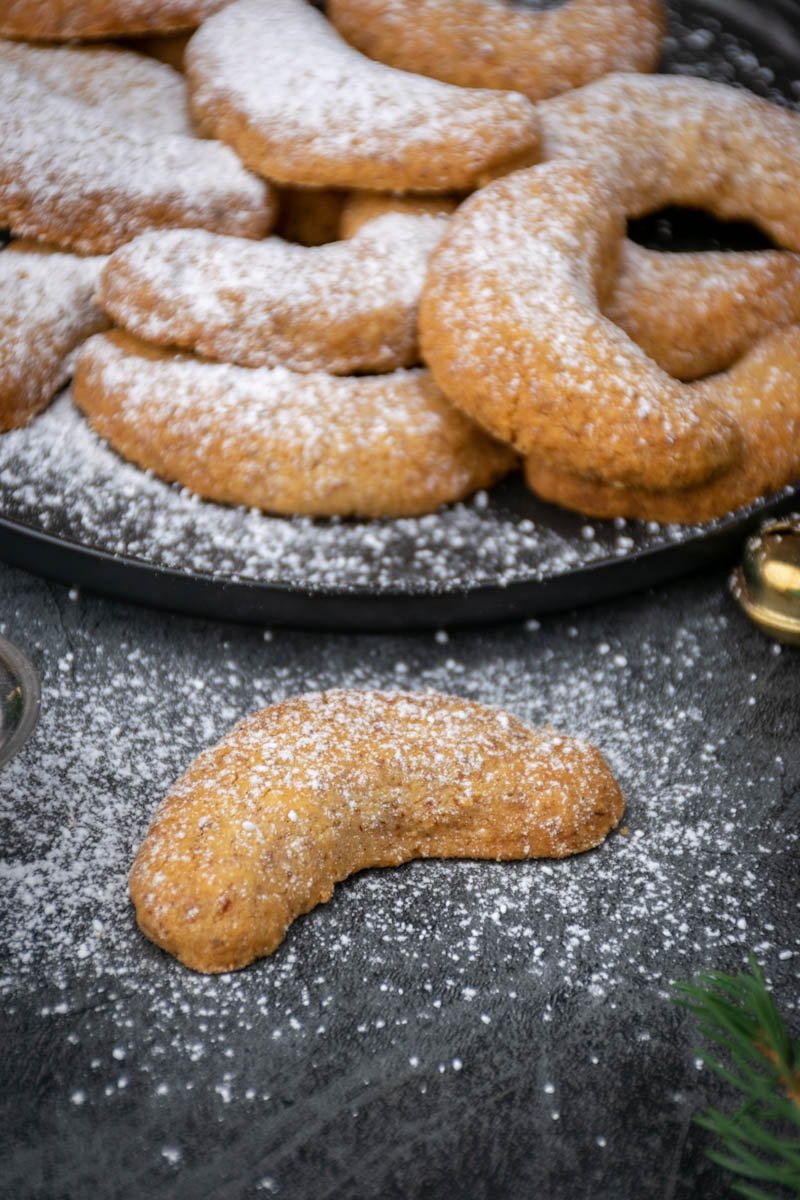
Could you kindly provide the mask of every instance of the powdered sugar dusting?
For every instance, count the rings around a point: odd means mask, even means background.
[[[154,9],[153,0],[104,0],[99,4],[94,0],[4,0],[3,12],[0,16],[0,33],[9,37],[54,38],[75,38],[124,33],[162,32],[192,28],[224,4],[227,0],[159,0]]]
[[[435,217],[390,214],[373,221],[350,240],[309,248],[273,238],[257,243],[194,231],[175,231],[144,235],[115,254],[104,275],[100,302],[120,325],[153,343],[190,348],[212,358],[252,367],[285,365],[296,371],[326,370],[336,374],[389,370],[418,362],[416,326],[417,308],[430,252],[439,241],[445,222]]]
[[[0,101],[4,114],[0,136],[0,220],[14,232],[90,253],[109,251],[147,228],[169,225],[209,227],[223,232],[254,236],[265,231],[271,213],[266,185],[248,173],[228,147],[180,134],[152,135],[145,139],[140,125],[130,122],[122,129],[120,114],[106,116],[103,109],[58,92],[37,73],[0,58]]]
[[[429,1080],[438,1069],[420,1046],[425,1024],[471,1072],[478,1054],[502,1055],[504,1025],[520,1009],[513,997],[541,997],[525,1018],[545,1031],[571,995],[585,1005],[614,1006],[633,993],[663,1005],[670,980],[711,965],[738,964],[752,947],[796,1007],[789,985],[800,946],[791,925],[793,902],[775,869],[775,847],[797,845],[787,821],[792,784],[781,742],[785,724],[770,732],[758,706],[786,686],[792,665],[785,656],[764,656],[758,633],[747,635],[721,594],[701,604],[692,588],[683,593],[686,616],[648,626],[644,606],[628,606],[597,638],[591,616],[582,631],[567,619],[545,622],[525,639],[512,631],[434,638],[337,639],[333,660],[325,661],[330,642],[279,634],[266,644],[257,630],[231,629],[212,638],[193,622],[170,622],[166,660],[162,618],[115,611],[97,639],[93,602],[56,596],[27,608],[28,648],[34,653],[54,621],[63,627],[63,652],[45,662],[44,713],[35,741],[3,772],[0,803],[8,828],[0,919],[7,962],[3,981],[9,1013],[36,995],[43,1029],[56,1038],[75,1036],[81,1045],[52,1088],[93,1112],[118,1104],[120,1078],[147,1104],[190,1085],[188,1098],[222,1119],[230,1111],[278,1120],[290,1060],[335,1060],[337,1073],[376,1053],[375,1081],[390,1071]],[[136,929],[124,888],[135,850],[166,788],[200,750],[218,740],[242,713],[303,691],[333,686],[433,689],[502,706],[534,726],[550,724],[598,743],[618,776],[628,804],[625,827],[597,852],[560,863],[427,862],[363,875],[341,886],[332,902],[298,921],[278,953],[236,977],[200,979],[152,947]],[[575,1033],[575,1054],[595,1053],[605,1072],[615,1069],[602,1042]],[[711,711],[703,699],[711,687],[723,701]],[[27,820],[27,796],[36,807],[36,821]],[[557,1093],[567,1081],[547,1074]],[[208,649],[199,668],[198,637]],[[752,665],[751,688],[740,686]],[[747,767],[749,746],[758,765]]]
[[[426,512],[496,481],[514,465],[513,454],[495,443],[445,400],[425,371],[399,371],[384,375],[342,378],[322,372],[301,374],[282,368],[248,368],[205,362],[189,355],[157,355],[122,333],[93,338],[83,349],[76,369],[75,398],[98,432],[130,459],[213,500],[251,505],[271,512],[316,515],[405,515]]]
[[[671,202],[704,208],[724,218],[747,218],[759,224],[786,248],[800,250],[800,223],[787,199],[800,185],[800,117],[739,89],[700,79],[614,73],[580,90],[544,102],[538,109],[542,122],[544,159],[563,158],[587,162],[613,185],[629,217],[651,212]]]
[[[155,137],[176,134],[195,137],[195,131],[189,116],[185,81],[182,75],[167,65],[140,54],[118,48],[65,46],[61,47],[45,47],[16,42],[0,42],[0,63],[10,64],[42,81],[50,90],[102,111],[104,117],[130,133],[140,130],[144,139],[149,142]]]
[[[303,588],[427,592],[507,584],[526,579],[543,579],[596,560],[627,556],[633,544],[624,527],[587,543],[538,524],[479,493],[470,504],[458,504],[426,517],[363,523],[272,518],[259,512],[207,503],[123,461],[95,436],[66,395],[33,424],[0,438],[0,497],[4,514],[30,525],[109,552],[188,571]],[[638,547],[668,544],[690,535],[688,528],[637,530]]]
[[[94,303],[94,294],[104,261],[102,257],[84,258],[68,254],[50,253],[23,242],[0,254],[0,310],[4,314],[0,330],[0,377],[5,398],[15,394],[21,402],[32,390],[49,389],[50,394],[41,398],[47,400],[62,387],[72,370],[67,357],[84,338],[104,328],[108,321]]]
[[[599,314],[596,285],[621,242],[621,213],[613,196],[579,165],[553,162],[508,176],[470,198],[451,221],[445,240],[432,258],[422,309],[423,350],[439,385],[499,437],[512,441],[520,450],[559,455],[558,464],[598,473],[608,478],[666,487],[685,477],[683,457],[697,456],[692,465],[698,476],[727,460],[717,417],[709,404],[660,370],[619,328]]]
[[[238,0],[203,26],[188,45],[186,61],[193,110],[207,127],[234,143],[251,166],[279,182],[426,190],[465,186],[497,162],[509,160],[537,142],[537,120],[527,99],[512,93],[460,89],[373,62],[349,46],[305,0]]]

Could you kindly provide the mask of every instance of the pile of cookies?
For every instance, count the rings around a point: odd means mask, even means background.
[[[475,0],[328,0],[325,15],[305,0],[10,0],[0,17],[0,47],[0,221],[13,239],[0,258],[0,290],[9,316],[0,334],[0,428],[18,427],[42,410],[74,370],[73,397],[96,431],[126,458],[209,499],[285,514],[376,517],[422,514],[489,486],[522,461],[527,481],[540,496],[590,514],[694,523],[723,514],[800,478],[800,211],[800,117],[740,90],[696,79],[653,75],[665,26],[660,0],[576,0],[539,13]],[[777,249],[750,253],[656,254],[626,240],[626,221],[673,203],[755,223]]]

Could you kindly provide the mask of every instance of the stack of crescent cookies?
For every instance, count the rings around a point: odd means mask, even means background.
[[[0,18],[0,224],[11,236],[0,257],[0,430],[24,426],[73,375],[72,397],[97,433],[128,460],[210,500],[286,515],[392,517],[427,513],[490,486],[521,463],[529,486],[541,497],[589,515],[694,524],[720,516],[800,479],[800,116],[740,89],[689,77],[655,75],[665,22],[661,0],[569,0],[559,8],[531,12],[500,0],[327,0],[325,14],[305,0],[6,0]],[[657,253],[626,239],[627,222],[672,204],[756,224],[776,248],[751,252]]]

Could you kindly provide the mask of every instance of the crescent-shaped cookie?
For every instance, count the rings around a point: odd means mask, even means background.
[[[146,234],[114,253],[102,276],[98,301],[116,323],[150,343],[191,349],[208,358],[253,367],[286,366],[298,372],[321,370],[343,375],[358,372],[383,372],[418,363],[417,310],[428,260],[445,227],[441,219],[388,215],[373,222],[353,239],[310,248],[271,238],[258,243],[195,231],[175,231]]]
[[[0,253],[0,432],[22,426],[47,406],[72,373],[72,352],[89,336],[107,327],[108,320],[93,300],[104,258],[86,258],[55,252],[49,248],[21,241],[13,243]]]
[[[603,305],[604,314],[621,327],[664,371],[680,380],[693,380],[726,369],[772,329],[800,321],[800,256],[786,251],[722,251],[668,253],[649,250],[625,238],[613,288]],[[398,196],[371,192],[352,192],[345,201],[341,212],[340,233],[343,238],[352,237],[368,224],[389,213],[434,213],[451,216],[459,204],[453,197]]]
[[[759,98],[743,89],[690,77],[617,73],[536,106],[542,123],[544,160],[568,159],[590,165],[613,189],[628,217],[638,217],[674,204],[703,209],[720,218],[751,220],[781,247],[800,252],[800,207],[793,200],[800,190],[800,114]]]
[[[518,172],[491,184],[464,203],[450,219],[443,239],[432,257],[419,312],[422,353],[444,393],[498,438],[561,469],[575,471],[609,481],[653,488],[679,488],[699,484],[735,462],[741,443],[735,422],[706,397],[669,377],[600,310],[612,290],[625,228],[625,213],[614,191],[585,164],[557,162]]]
[[[177,133],[145,133],[142,123],[121,117],[119,107],[84,102],[70,93],[76,83],[70,70],[62,92],[36,70],[0,56],[0,223],[14,233],[85,253],[107,253],[149,228],[198,226],[238,236],[261,237],[273,220],[273,201],[266,183],[247,172],[227,146]],[[65,55],[72,64],[74,51],[48,51]]]
[[[219,745],[201,755],[167,794],[140,848],[130,878],[130,892],[142,932],[187,966],[208,973],[235,970],[277,949],[295,918],[331,898],[335,883],[364,868],[397,865],[418,857],[487,858],[501,860],[568,856],[597,846],[621,818],[624,799],[601,753],[589,744],[548,730],[534,730],[509,714],[452,696],[339,690],[299,697],[268,707],[241,722]]]
[[[395,67],[466,87],[495,88],[520,92],[535,102],[584,85],[611,71],[652,71],[658,62],[666,18],[661,0],[568,0],[552,10],[530,11],[503,0],[389,0],[328,0],[326,11],[337,28],[349,42],[369,57]]]
[[[770,333],[723,377],[711,377],[692,386],[728,412],[737,422],[742,434],[742,461],[715,480],[696,488],[662,492],[612,486],[574,473],[560,471],[532,456],[526,461],[526,477],[530,487],[545,499],[596,518],[624,517],[682,524],[703,523],[743,507],[758,498],[800,481],[800,326],[794,325]]]
[[[322,373],[299,374],[283,369],[251,369],[213,363],[152,348],[119,331],[91,339],[82,349],[76,367],[73,396],[97,433],[129,460],[210,499],[285,514],[380,517],[422,514],[490,485],[513,467],[514,455],[487,436],[446,401],[425,371],[399,371],[388,375],[341,378]]]
[[[178,134],[194,138],[198,135],[189,114],[186,83],[178,71],[143,54],[109,45],[83,46],[38,46],[20,42],[0,41],[0,63],[15,67],[41,82],[53,93],[87,105],[101,113],[103,119],[130,133],[139,132],[148,142],[155,136]]]
[[[727,369],[772,329],[800,321],[800,255],[784,251],[669,253],[648,250],[626,239],[623,243],[620,267],[611,293],[603,307],[604,314],[621,327],[665,372],[680,380],[695,380]]]
[[[188,44],[185,60],[193,114],[207,131],[234,147],[248,167],[280,183],[409,191],[443,191],[468,188],[535,156],[539,138],[537,112],[527,99],[517,94],[459,88],[376,64],[348,45],[322,15],[303,0],[238,0],[204,23]]]
[[[163,33],[194,28],[229,0],[4,0],[0,17],[0,36],[25,39],[62,41],[77,38],[97,38],[149,32]]]

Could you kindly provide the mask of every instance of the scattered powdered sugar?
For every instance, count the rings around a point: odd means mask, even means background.
[[[5,610],[45,669],[42,720],[33,740],[0,779],[0,818],[7,823],[0,912],[5,1010],[12,1017],[36,1004],[29,1027],[58,1043],[76,1042],[50,1085],[52,1093],[93,1112],[119,1104],[120,1090],[135,1091],[144,1107],[180,1091],[203,1111],[257,1114],[276,1121],[299,1062],[311,1071],[352,1072],[369,1094],[372,1081],[418,1076],[420,1086],[439,1070],[429,1045],[440,1045],[446,1070],[474,1071],[477,1055],[499,1064],[517,1018],[544,1029],[565,1019],[564,1004],[624,1009],[633,995],[664,1007],[670,982],[711,966],[737,967],[752,948],[796,1012],[791,984],[800,947],[788,862],[797,839],[787,824],[796,763],[783,761],[786,719],[773,726],[760,708],[785,688],[794,665],[786,656],[764,656],[759,635],[732,628],[723,596],[698,603],[698,589],[676,594],[670,622],[650,623],[643,604],[606,618],[600,639],[590,618],[572,638],[564,620],[546,621],[524,641],[517,631],[452,636],[445,646],[423,637],[308,639],[288,633],[264,643],[259,631],[231,627],[221,636],[195,623],[116,611],[36,585],[24,608]],[[332,902],[296,922],[278,952],[239,975],[208,978],[193,974],[153,947],[136,929],[126,891],[127,872],[157,804],[175,777],[247,711],[307,690],[333,687],[432,689],[502,707],[529,723],[585,737],[600,746],[619,779],[628,804],[622,828],[595,852],[559,862],[425,862],[364,874],[338,886]],[[576,1055],[594,1052],[604,1073],[618,1069],[587,1027],[569,1028]],[[178,1130],[160,1129],[158,1145],[179,1148]],[[567,1082],[544,1065],[555,1097]],[[631,1039],[649,1035],[645,1024],[630,1029]],[[274,1149],[269,1177],[282,1162]]]
[[[209,363],[190,355],[154,353],[122,332],[115,332],[89,340],[82,350],[77,369],[74,398],[100,435],[134,461],[213,500],[254,506],[272,513],[377,516],[425,513],[496,481],[514,465],[513,454],[494,442],[444,399],[425,370],[399,370],[386,375],[339,377],[322,372],[298,373],[283,368],[244,368],[224,363]]]
[[[256,236],[268,225],[270,203],[266,184],[247,172],[228,146],[179,134],[154,134],[145,139],[140,125],[107,115],[102,105],[89,104],[53,89],[49,81],[11,61],[0,60],[0,103],[5,114],[0,132],[0,221],[15,233],[55,242],[83,252],[107,252],[148,227],[170,225],[209,227],[221,232]]]
[[[188,47],[186,61],[193,110],[208,128],[231,140],[252,167],[281,182],[440,190],[467,185],[496,162],[509,160],[537,142],[537,122],[531,103],[515,93],[464,90],[376,63],[349,46],[323,17],[302,0],[238,0],[202,26]]]
[[[705,12],[695,5],[690,8],[672,1],[669,5],[669,28],[663,44],[663,68],[667,73],[688,75],[743,87],[774,103],[796,108],[800,99],[800,39],[788,20],[770,6],[768,21],[759,3],[749,2],[736,5],[736,12],[730,12],[744,36],[737,32],[725,18],[729,5],[713,0],[706,7],[712,11]],[[793,78],[789,73],[793,68],[798,74]]]
[[[546,578],[592,562],[626,556],[633,546],[625,528],[599,522],[605,534],[587,543],[577,535],[582,521],[575,517],[575,536],[532,518],[515,498],[480,493],[468,504],[458,504],[425,517],[365,522],[318,521],[269,517],[260,512],[208,503],[123,461],[95,436],[66,394],[26,428],[0,438],[0,503],[4,515],[27,525],[108,552],[190,572],[284,584],[308,590],[367,589],[371,591],[436,592]],[[636,529],[638,549],[678,542],[696,530],[654,526],[652,530]]]
[[[198,230],[150,232],[117,251],[104,275],[100,302],[120,325],[148,341],[189,348],[212,358],[251,367],[283,365],[297,371],[325,370],[336,374],[389,370],[418,363],[416,324],[417,309],[430,253],[440,239],[446,223],[436,216],[388,214],[371,222],[350,239],[309,248],[273,238],[258,242],[222,237]]]
[[[0,371],[6,403],[15,395],[24,411],[23,397],[48,401],[69,377],[71,370],[67,356],[88,336],[106,327],[107,319],[94,303],[94,295],[104,259],[100,257],[84,258],[70,254],[52,253],[23,241],[0,253],[0,310],[4,314],[0,330]]]
[[[130,134],[140,130],[145,141],[152,142],[153,136],[175,135],[196,136],[188,111],[186,83],[182,75],[171,67],[152,58],[119,48],[60,46],[45,47],[16,42],[0,42],[0,63],[11,64],[42,81],[52,91],[101,110],[105,120],[116,123]]]

